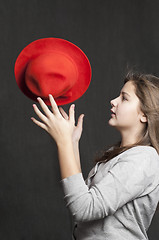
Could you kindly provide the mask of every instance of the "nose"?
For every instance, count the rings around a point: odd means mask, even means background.
[[[117,104],[117,100],[116,102],[117,98],[116,98],[112,100],[111,99],[110,103],[112,107],[115,107]]]

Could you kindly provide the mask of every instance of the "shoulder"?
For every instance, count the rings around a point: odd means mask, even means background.
[[[139,166],[143,165],[148,168],[153,169],[157,168],[159,171],[159,155],[156,150],[156,149],[150,146],[135,146],[118,155],[118,161],[131,162],[136,164]]]
[[[153,157],[159,159],[159,155],[154,147],[148,146],[137,146],[133,147],[127,150],[120,154],[121,155],[125,156],[129,155],[136,156],[134,155],[138,156],[142,156]]]
[[[158,156],[158,154],[155,148],[150,146],[136,146],[131,148],[130,148],[124,152],[122,152],[126,154],[129,153],[133,153],[131,154],[136,153],[142,153],[145,154],[143,153],[150,154],[156,154],[154,155]]]

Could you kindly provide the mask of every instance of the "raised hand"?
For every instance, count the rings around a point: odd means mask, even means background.
[[[70,139],[70,137],[73,141],[76,140],[78,141],[80,139],[82,131],[83,114],[79,117],[77,126],[75,126],[75,117],[74,104],[71,105],[69,109],[69,115],[67,115],[65,111],[60,107],[60,111],[52,95],[50,93],[49,98],[51,105],[52,111],[49,110],[49,109],[42,99],[39,96],[37,99],[41,107],[44,112],[44,115],[34,103],[33,106],[35,112],[40,119],[42,121],[39,121],[33,117],[31,118],[34,123],[49,133],[53,138],[57,144],[60,143],[64,143]]]

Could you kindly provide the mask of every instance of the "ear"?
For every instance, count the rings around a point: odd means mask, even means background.
[[[140,121],[143,123],[147,122],[147,118],[144,113],[141,113]]]

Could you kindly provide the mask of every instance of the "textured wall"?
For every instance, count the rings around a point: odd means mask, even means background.
[[[5,240],[54,240],[71,239],[71,219],[64,203],[62,190],[60,184],[60,176],[55,144],[48,135],[32,123],[30,117],[34,115],[32,107],[33,102],[21,93],[17,85],[14,76],[14,63],[21,50],[29,43],[40,38],[51,37],[58,37],[71,41],[82,49],[86,54],[91,62],[93,75],[91,85],[85,94],[76,102],[76,116],[85,113],[84,124],[84,129],[80,144],[81,150],[81,161],[85,178],[93,165],[93,160],[97,151],[101,150],[107,145],[114,143],[119,139],[118,133],[107,125],[110,114],[110,99],[118,94],[123,83],[123,77],[128,66],[136,67],[142,71],[159,75],[159,2],[147,0],[54,0],[1,0],[0,7],[0,61],[1,65],[0,72],[1,83],[0,92],[0,205],[0,239]],[[159,214],[156,215],[149,230],[150,239],[155,240],[159,238],[158,224]],[[67,104],[64,110],[69,110]]]

